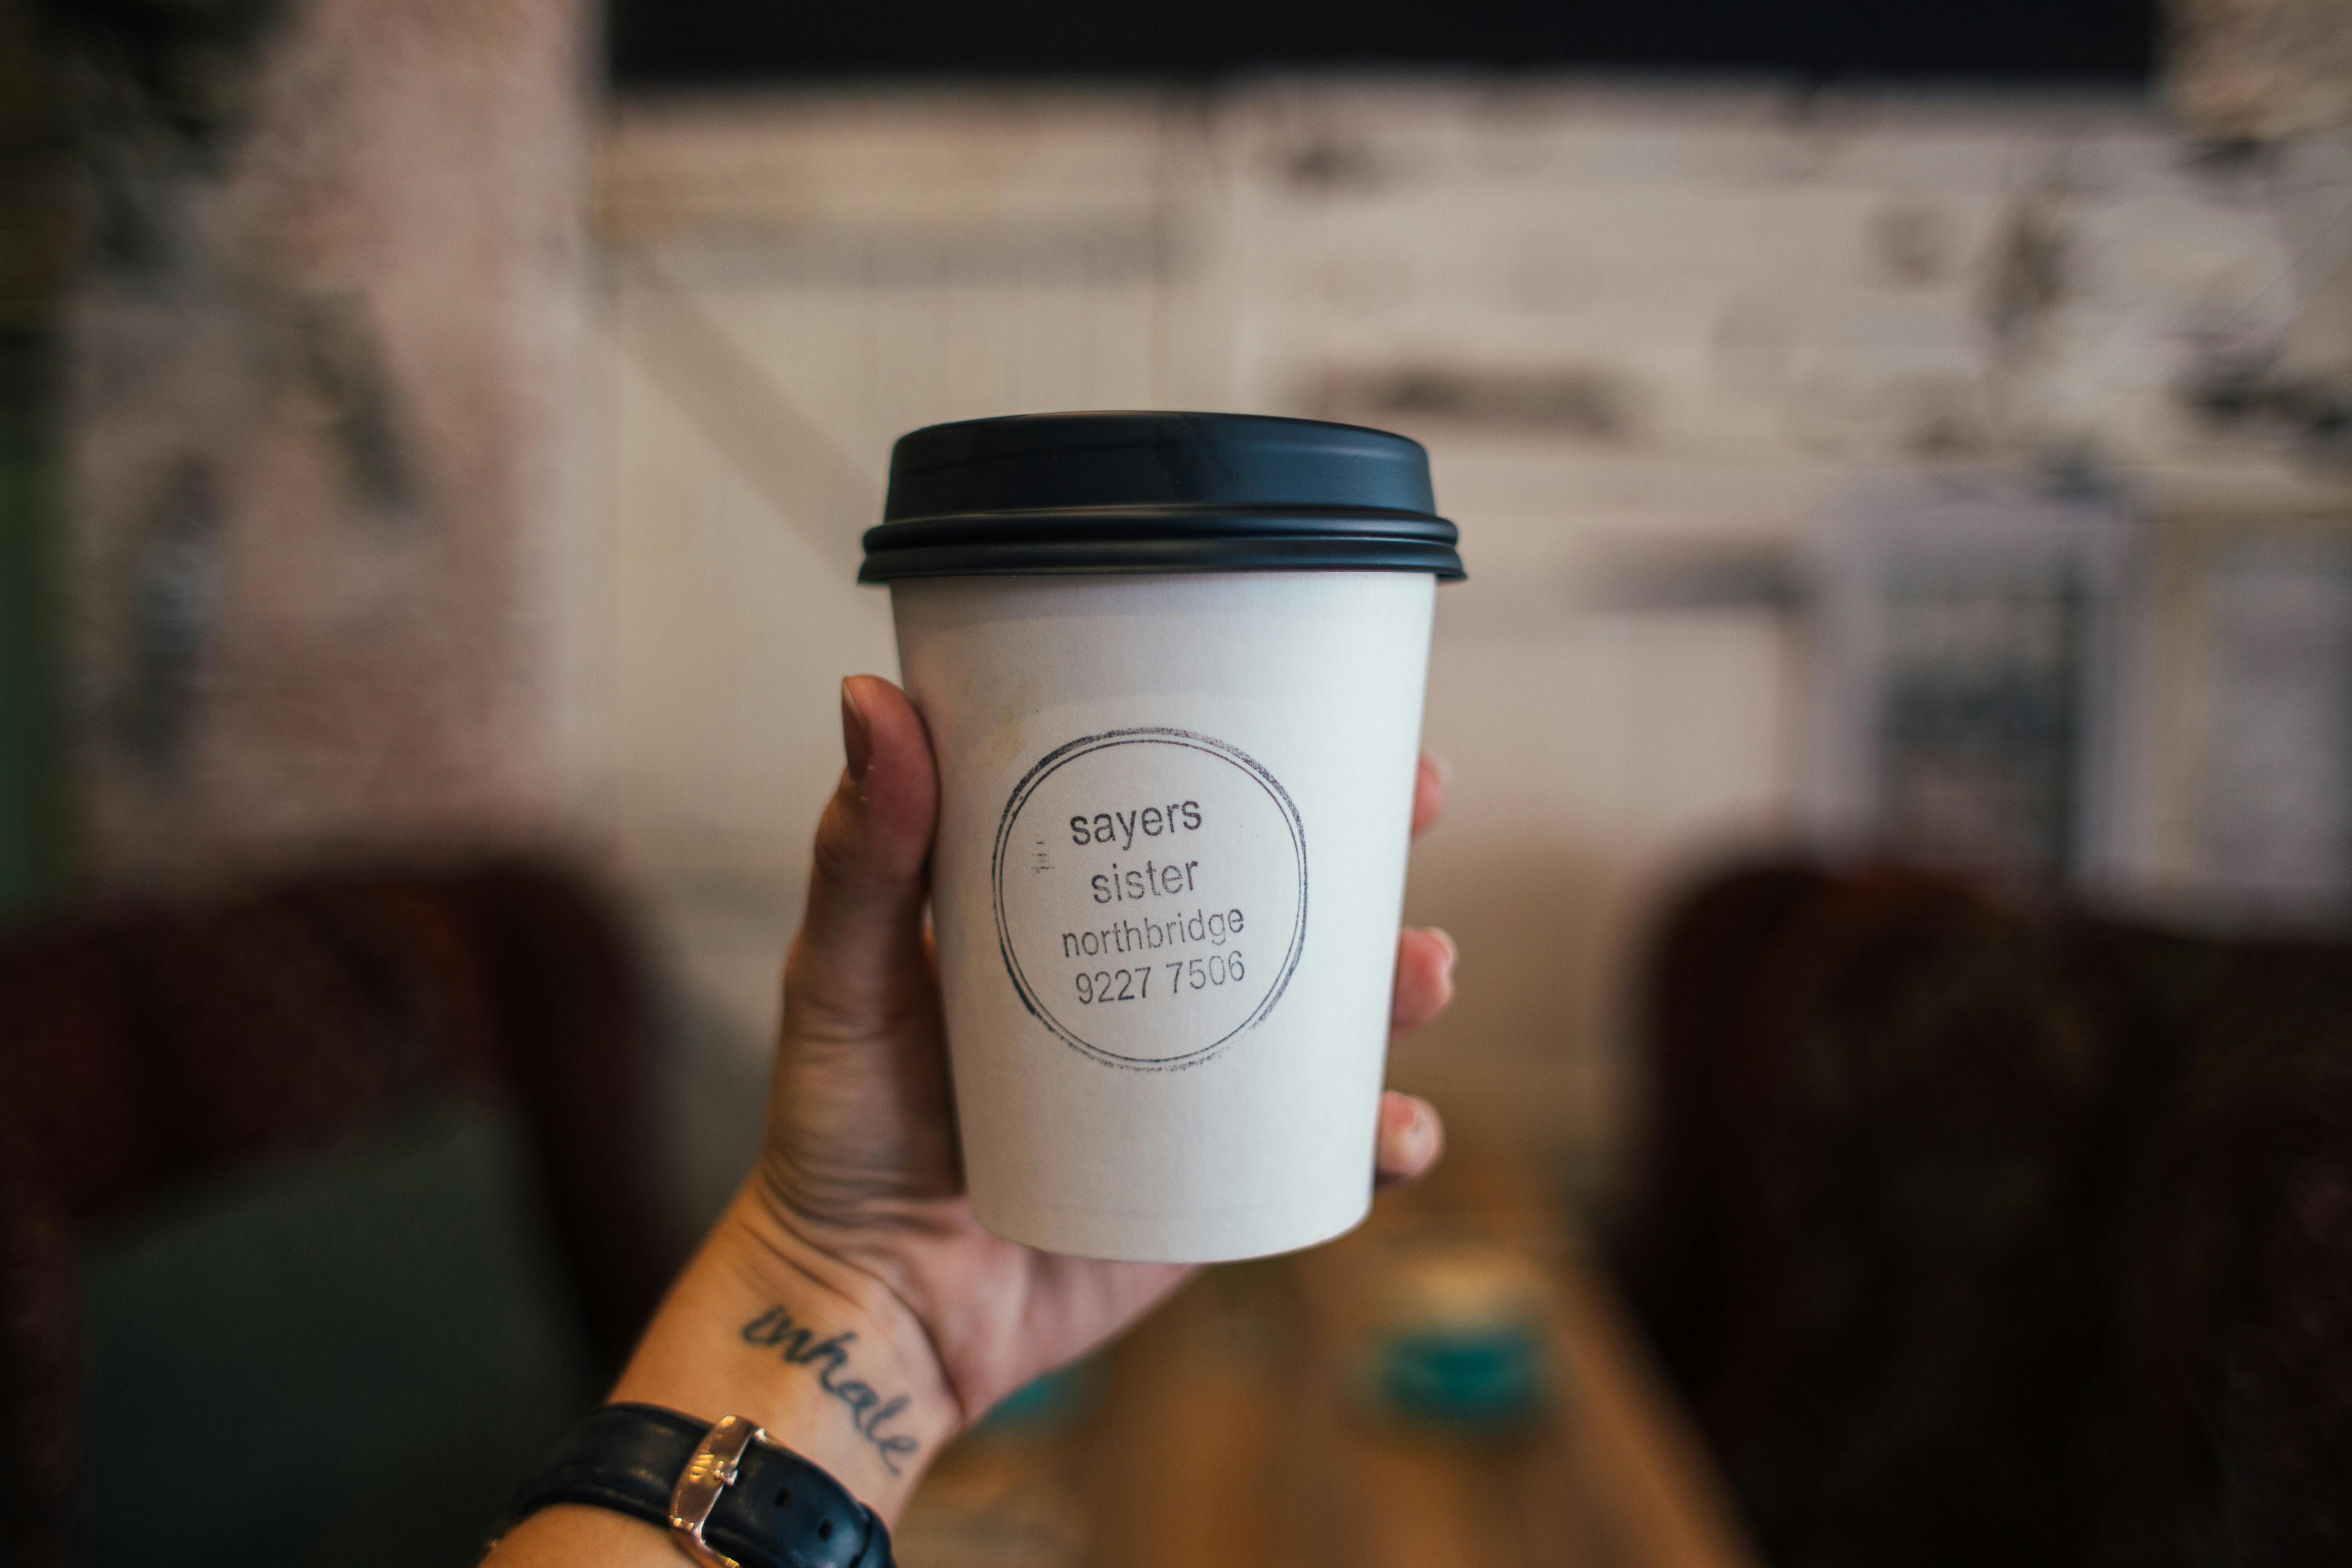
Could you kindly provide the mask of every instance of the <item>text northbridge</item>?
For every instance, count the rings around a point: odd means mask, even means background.
[[[1065,958],[1123,955],[1203,943],[1221,947],[1244,931],[1244,914],[1239,909],[1213,912],[1197,910],[1191,916],[1179,915],[1169,920],[1123,921],[1104,929],[1061,933]]]

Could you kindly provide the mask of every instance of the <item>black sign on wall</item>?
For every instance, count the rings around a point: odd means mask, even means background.
[[[1879,0],[1365,0],[1312,5],[1295,0],[1190,0],[1106,5],[1105,0],[863,0],[852,5],[788,5],[771,0],[613,0],[609,36],[613,74],[624,86],[872,73],[1203,77],[1261,67],[1454,66],[1551,70],[1587,68],[1782,73],[1822,81],[1850,78],[2146,81],[2158,31],[2156,0],[1967,0],[1966,4],[1894,4]]]

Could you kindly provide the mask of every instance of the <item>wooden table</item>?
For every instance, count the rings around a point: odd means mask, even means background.
[[[1755,1563],[1704,1452],[1651,1366],[1608,1283],[1530,1163],[1475,1140],[1460,1141],[1437,1179],[1383,1199],[1373,1221],[1339,1243],[1292,1258],[1210,1269],[1099,1360],[1089,1394],[1060,1421],[970,1436],[943,1456],[899,1527],[898,1557],[905,1568],[1737,1568]],[[1514,1259],[1532,1281],[1555,1391],[1544,1415],[1511,1432],[1469,1436],[1385,1418],[1349,1392],[1381,1285],[1431,1249],[1470,1247]]]

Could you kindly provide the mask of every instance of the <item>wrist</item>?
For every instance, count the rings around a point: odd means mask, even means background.
[[[759,1423],[772,1440],[824,1468],[887,1521],[895,1519],[925,1468],[961,1424],[961,1411],[923,1325],[879,1280],[811,1247],[740,1195],[661,1305],[611,1397],[660,1405],[705,1420],[740,1414]]]

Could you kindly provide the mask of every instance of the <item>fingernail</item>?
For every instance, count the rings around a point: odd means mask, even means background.
[[[1445,952],[1445,970],[1450,973],[1458,961],[1459,952],[1457,943],[1444,929],[1436,927],[1426,928],[1442,944]]]
[[[1432,752],[1425,752],[1424,755],[1430,763],[1441,786],[1451,785],[1454,773],[1454,765],[1444,755]]]
[[[857,702],[851,682],[845,679],[841,686],[842,725],[846,771],[852,783],[862,783],[870,763],[872,742],[870,724]]]
[[[1382,1119],[1390,1135],[1401,1137],[1411,1135],[1419,1120],[1419,1111],[1411,1097],[1395,1095],[1384,1100],[1381,1109]]]

